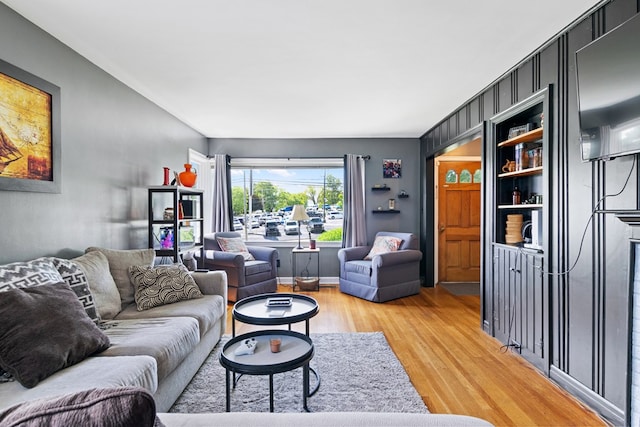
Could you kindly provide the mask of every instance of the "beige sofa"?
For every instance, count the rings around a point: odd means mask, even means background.
[[[13,378],[6,382],[0,382],[0,410],[22,402],[74,393],[85,389],[136,386],[145,389],[153,396],[158,411],[166,412],[177,399],[221,337],[226,328],[227,280],[225,272],[185,272],[197,285],[198,293],[192,286],[189,290],[202,295],[173,303],[159,303],[155,301],[156,306],[140,311],[135,299],[136,289],[129,276],[129,267],[138,266],[144,274],[174,272],[174,267],[153,266],[155,254],[152,250],[117,251],[90,247],[83,256],[70,260],[45,258],[0,266],[0,319],[15,317],[17,324],[36,324],[44,319],[38,330],[47,329],[53,319],[46,320],[47,316],[60,316],[68,313],[54,314],[59,307],[48,307],[34,320],[29,320],[27,310],[14,310],[3,303],[23,292],[30,297],[38,294],[33,290],[41,286],[61,286],[60,294],[71,286],[84,311],[78,322],[89,328],[92,320],[100,324],[93,335],[105,334],[109,341],[108,349],[93,354],[47,375],[29,389]],[[29,328],[20,327],[20,334],[28,334],[14,346],[29,355],[29,345],[39,341],[45,342],[58,331],[24,331]],[[9,340],[16,333],[0,324],[0,341],[5,335]],[[14,356],[0,348],[0,372],[5,355],[5,361]],[[75,325],[69,325],[69,331],[75,331]],[[53,344],[66,337],[54,338]],[[148,296],[155,289],[149,287]],[[179,271],[183,279],[188,279]]]

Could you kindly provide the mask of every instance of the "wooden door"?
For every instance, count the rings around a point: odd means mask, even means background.
[[[480,202],[481,186],[480,161],[465,161],[463,162],[440,162],[438,182],[438,218],[439,252],[438,274],[439,282],[480,282],[480,220],[481,206]]]

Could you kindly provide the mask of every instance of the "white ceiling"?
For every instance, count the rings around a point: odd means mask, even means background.
[[[590,0],[470,0],[448,1],[408,0],[0,0],[86,58],[208,137],[261,138],[400,137],[417,137],[482,90],[600,1]]]

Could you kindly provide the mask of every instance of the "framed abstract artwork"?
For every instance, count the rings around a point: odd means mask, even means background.
[[[25,191],[61,193],[60,103],[60,88],[26,71],[0,60],[0,190]]]

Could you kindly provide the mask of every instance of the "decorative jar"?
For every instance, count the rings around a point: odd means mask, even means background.
[[[179,174],[180,184],[187,187],[192,187],[196,184],[197,174],[191,171],[192,165],[188,163],[184,164],[185,170]]]

